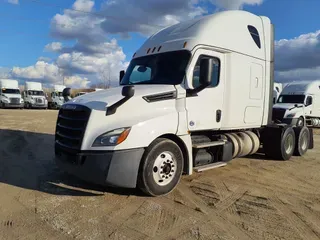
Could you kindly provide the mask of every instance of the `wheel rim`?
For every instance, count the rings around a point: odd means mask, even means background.
[[[298,127],[302,127],[304,124],[303,125],[303,120],[301,119],[299,119],[297,125]]]
[[[153,171],[153,178],[156,183],[160,186],[164,186],[169,184],[174,178],[176,174],[177,165],[177,161],[176,160],[171,152],[162,152],[156,159],[154,163],[152,171]]]
[[[293,135],[289,134],[286,138],[284,146],[285,146],[285,151],[287,154],[291,154],[292,150],[293,150],[294,140]]]
[[[301,139],[301,147],[303,151],[306,149],[307,149],[308,143],[308,136],[307,132],[303,132]]]

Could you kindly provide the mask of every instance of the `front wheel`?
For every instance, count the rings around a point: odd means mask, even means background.
[[[180,179],[182,174],[184,161],[183,154],[179,146],[174,142],[168,139],[161,138],[154,141],[147,149],[143,157],[139,172],[138,181],[138,186],[142,191],[148,195],[152,196],[156,196],[165,195],[171,192],[175,188],[178,183]]]
[[[303,117],[299,117],[299,118],[296,124],[297,127],[303,127],[305,125],[304,122],[304,118]]]

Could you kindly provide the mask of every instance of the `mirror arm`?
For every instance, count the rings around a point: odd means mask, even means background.
[[[106,116],[115,114],[117,109],[118,108],[126,102],[131,98],[135,95],[134,94],[131,96],[125,96],[125,97],[121,99],[117,102],[110,106],[109,107],[107,106]]]
[[[188,89],[186,90],[187,96],[188,97],[192,97],[197,96],[197,94],[203,90],[211,84],[206,85],[208,84],[204,85],[201,85],[198,87],[194,89]]]

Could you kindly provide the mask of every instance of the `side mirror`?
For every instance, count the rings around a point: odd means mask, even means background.
[[[124,86],[122,89],[122,96],[124,96],[126,98],[130,98],[134,96],[135,90],[133,86]]]
[[[65,100],[69,98],[71,95],[71,88],[65,88],[62,93],[63,96]]]
[[[210,85],[211,81],[211,79],[213,71],[213,59],[201,59],[200,66],[200,74],[199,81],[202,86],[206,86]]]
[[[121,72],[120,70],[119,83],[120,83],[125,74],[125,72],[123,69]]]

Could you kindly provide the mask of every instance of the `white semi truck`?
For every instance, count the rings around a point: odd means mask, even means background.
[[[273,97],[273,102],[275,105],[282,91],[283,87],[284,86],[280,83],[278,83],[274,82],[274,86]]]
[[[13,79],[0,79],[0,104],[1,108],[18,108],[22,109],[24,106],[24,101],[21,95],[19,87],[18,81]]]
[[[63,90],[67,87],[63,85],[55,85],[53,86],[53,90],[50,94],[48,103],[48,107],[52,109],[60,109],[61,107],[65,102],[64,98],[62,94]]]
[[[38,108],[47,109],[48,107],[48,102],[46,98],[45,94],[42,87],[42,84],[38,82],[30,82],[26,81],[25,84],[25,88],[23,94],[24,101],[26,109],[27,108]]]
[[[298,126],[302,126],[307,125],[311,127],[320,127],[320,81],[301,81],[299,82],[293,82],[286,85],[273,108],[273,120],[276,121]]]
[[[120,72],[120,86],[78,97],[63,105],[58,114],[55,136],[55,160],[60,168],[87,181],[103,185],[127,188],[139,188],[149,195],[154,196],[165,195],[172,191],[179,182],[181,175],[191,175],[192,173],[224,166],[232,159],[257,153],[261,146],[267,156],[274,159],[289,160],[293,154],[302,155],[312,147],[312,132],[306,127],[299,128],[272,122],[274,58],[274,30],[269,18],[252,14],[244,11],[226,11],[191,21],[180,23],[164,29],[150,37],[134,55],[126,71]]]

